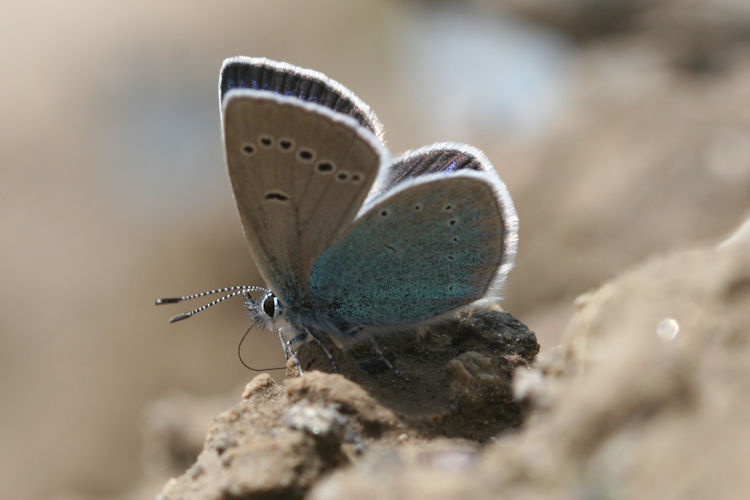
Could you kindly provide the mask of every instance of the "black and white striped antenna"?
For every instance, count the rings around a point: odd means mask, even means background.
[[[261,291],[265,293],[270,293],[268,289],[261,287],[249,285],[239,285],[210,290],[179,297],[168,297],[156,299],[155,305],[171,304],[215,294],[220,293],[227,293],[227,294],[193,310],[172,316],[168,321],[171,323],[186,319],[200,312],[229,298],[239,295],[243,295],[249,292]]]
[[[250,292],[262,292],[267,295],[272,292],[268,289],[261,287],[249,285],[239,285],[210,290],[179,297],[168,297],[156,299],[155,304],[158,305],[177,303],[219,293],[225,293],[227,294],[191,311],[179,314],[170,318],[169,322],[172,323],[188,318],[202,311],[227,299],[241,294],[246,296]],[[240,341],[237,352],[241,363],[250,370],[258,372],[261,371],[282,370],[287,368],[285,366],[281,367],[255,368],[246,363],[242,357],[241,348],[249,333],[254,325],[251,325],[245,332]]]

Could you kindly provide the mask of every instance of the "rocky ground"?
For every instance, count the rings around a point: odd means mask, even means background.
[[[577,299],[575,312],[558,347],[535,357],[538,348],[532,333],[506,313],[482,310],[405,341],[385,344],[401,374],[382,366],[365,370],[365,361],[342,363],[339,368],[347,376],[314,370],[277,384],[266,374],[257,375],[247,386],[238,401],[214,418],[196,461],[164,485],[159,498],[430,498],[637,498],[741,498],[750,486],[746,472],[750,462],[750,428],[747,424],[750,387],[750,219],[729,237],[715,245],[678,251],[648,259]],[[153,455],[184,467],[186,452],[197,445],[196,431],[182,423],[160,428],[162,453]],[[313,349],[303,354],[303,363],[324,365],[329,362]],[[183,406],[188,415],[200,412],[204,402]],[[422,367],[400,353],[428,360]]]

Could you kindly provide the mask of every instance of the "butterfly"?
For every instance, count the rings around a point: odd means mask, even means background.
[[[225,60],[220,71],[219,91],[226,163],[245,238],[267,288],[246,285],[224,288],[184,297],[160,299],[156,303],[168,303],[226,291],[227,295],[191,312],[175,316],[170,321],[183,319],[231,296],[244,294],[251,317],[278,332],[288,357],[292,343],[308,339],[320,342],[328,338],[340,348],[363,332],[399,331],[438,321],[462,309],[495,300],[513,264],[518,242],[518,218],[508,190],[485,155],[474,147],[456,143],[438,143],[410,151],[392,160],[383,140],[383,128],[371,108],[346,87],[318,72],[263,58],[235,57]],[[252,299],[252,291],[264,294],[259,300]]]

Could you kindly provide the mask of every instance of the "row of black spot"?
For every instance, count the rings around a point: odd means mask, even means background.
[[[381,217],[388,217],[390,214],[390,210],[386,208],[383,208],[380,213]],[[423,207],[421,203],[413,204],[413,211],[421,211]],[[449,203],[442,208],[446,212],[451,212],[453,209],[453,205]],[[453,218],[448,221],[448,225],[453,226],[457,223],[457,219]]]
[[[278,149],[284,152],[288,152],[294,149],[295,144],[294,139],[282,137],[276,142]],[[309,162],[313,160],[315,155],[314,151],[307,148],[300,148],[297,152],[297,158],[302,161]],[[263,147],[269,149],[273,147],[275,142],[272,136],[265,134],[261,134],[258,138],[258,143]],[[256,145],[250,142],[245,142],[242,147],[242,150],[245,155],[250,156],[254,155],[256,151]]]
[[[379,214],[382,218],[386,218],[390,216],[391,212],[390,208],[382,208]],[[451,203],[447,203],[443,208],[443,211],[448,212],[452,212],[454,207]],[[447,225],[454,226],[458,223],[458,219],[454,217],[447,221]],[[421,211],[423,207],[421,203],[417,203],[412,206],[414,211]],[[452,235],[451,240],[454,244],[459,242],[460,238],[456,235]],[[393,253],[397,253],[394,247],[386,243],[385,246]],[[447,255],[446,258],[449,261],[454,261],[455,257],[452,255]],[[449,291],[453,291],[451,286]]]
[[[315,152],[308,148],[300,148],[296,153],[297,159],[302,162],[309,163],[313,161],[315,157]],[[362,175],[357,172],[351,174],[345,171],[339,171],[336,176],[337,180],[343,182],[347,180],[357,183],[362,180]],[[317,173],[326,174],[335,170],[335,166],[331,161],[325,160],[321,160],[315,166]],[[281,151],[291,151],[294,147],[294,140],[290,138],[280,138],[276,143],[278,147]],[[258,143],[265,148],[272,148],[274,145],[274,139],[271,135],[261,134],[258,138]],[[256,152],[256,145],[250,142],[245,142],[242,146],[242,152],[247,156],[253,156]]]

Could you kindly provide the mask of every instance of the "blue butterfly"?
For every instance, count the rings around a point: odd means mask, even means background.
[[[219,292],[231,293],[193,311],[173,317],[171,321],[183,319],[229,297],[243,293],[248,299],[247,307],[252,317],[278,332],[287,353],[291,344],[309,338],[320,342],[328,338],[340,347],[363,332],[403,330],[440,320],[457,311],[496,298],[512,266],[517,247],[518,219],[507,189],[484,154],[469,145],[442,142],[405,153],[391,161],[383,140],[382,126],[370,108],[351,91],[321,73],[262,58],[233,57],[223,62],[219,84],[226,162],[245,237],[259,269],[269,288],[238,286],[172,299],[161,299],[156,303],[167,303]],[[253,300],[251,292],[263,292],[261,300]]]

